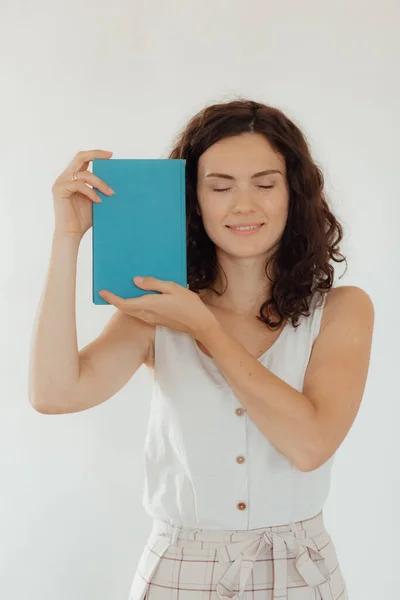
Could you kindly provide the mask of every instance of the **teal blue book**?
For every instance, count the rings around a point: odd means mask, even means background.
[[[125,299],[139,297],[145,294],[158,292],[144,290],[136,286],[133,281],[134,276],[152,276],[162,280],[173,281],[187,288],[186,224],[185,173],[186,161],[182,159],[94,159],[92,163],[92,171],[115,191],[114,196],[108,196],[95,189],[103,203],[93,203],[92,253],[93,269],[93,304],[109,304],[97,293],[101,290],[107,290]]]

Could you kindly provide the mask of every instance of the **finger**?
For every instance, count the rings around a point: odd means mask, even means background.
[[[114,303],[111,298],[110,293],[105,291],[99,291],[98,293],[100,297],[102,297],[106,302],[110,304],[114,304]]]
[[[106,290],[102,290],[98,292],[100,296],[108,302],[116,306],[118,305],[120,306],[124,303],[126,303],[126,301],[113,293]]]
[[[141,313],[145,313],[149,308],[149,301],[145,298],[130,298],[124,299],[106,290],[102,290],[98,292],[101,297],[109,303],[113,305],[123,311],[128,311],[137,315]]]
[[[102,201],[92,188],[86,185],[84,181],[80,180],[70,181],[64,185],[64,189],[66,189],[70,192],[79,192],[87,197],[91,200],[97,203],[101,203]]]
[[[79,151],[72,160],[67,167],[66,172],[72,173],[78,171],[82,170],[83,168],[87,169],[87,164],[94,159],[98,158],[103,159],[112,157],[113,151],[107,151],[98,149],[94,149],[96,150]]]
[[[138,286],[146,289],[158,291],[164,293],[171,293],[177,290],[177,285],[175,282],[162,280],[149,276],[141,278],[143,280],[137,280]],[[132,279],[136,284],[136,276]]]
[[[66,174],[67,178],[68,178],[68,182],[74,181],[81,180],[90,185],[97,190],[101,191],[106,195],[112,195],[116,192],[102,180],[98,177],[92,173],[88,171],[80,171],[82,172],[77,172],[75,176],[78,179],[73,178],[74,174]]]

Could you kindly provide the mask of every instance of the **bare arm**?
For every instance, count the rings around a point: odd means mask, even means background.
[[[95,190],[99,190],[111,197],[114,193],[110,186],[88,170],[90,162],[95,159],[110,159],[112,152],[99,149],[78,152],[52,186],[55,223],[49,268],[34,327],[29,369],[29,400],[37,411],[50,414],[75,412],[89,408],[106,400],[116,393],[148,358],[154,331],[153,326],[118,311],[112,317],[98,338],[78,352],[77,341],[75,304],[77,259],[80,243],[84,235],[92,225],[92,202],[102,202]]]
[[[79,360],[77,344],[75,302],[77,257],[82,235],[55,233],[53,236],[50,262],[44,289],[41,297],[35,322],[30,356],[29,379],[29,400],[35,408],[42,406],[51,399],[55,403],[60,396],[64,397],[74,389],[79,379]]]
[[[75,302],[77,257],[81,237],[54,233],[49,271],[37,314],[31,352],[29,378],[29,399],[33,407],[39,412],[50,414],[57,414],[77,412],[99,404],[116,394],[129,380],[138,368],[148,360],[154,327],[119,311],[115,312],[99,336],[79,352],[77,345]]]

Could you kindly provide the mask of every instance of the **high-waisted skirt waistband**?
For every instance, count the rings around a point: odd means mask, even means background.
[[[338,562],[334,546],[329,534],[324,527],[322,511],[314,517],[286,525],[279,525],[250,530],[225,530],[184,528],[161,520],[154,520],[151,535],[140,559],[130,593],[130,600],[160,600],[178,597],[179,590],[179,600],[197,599],[206,591],[211,599],[236,600],[245,598],[245,593],[263,591],[263,599],[279,600],[301,600],[312,597],[304,594],[312,587],[316,590],[314,598],[318,600],[348,600],[347,590]]]

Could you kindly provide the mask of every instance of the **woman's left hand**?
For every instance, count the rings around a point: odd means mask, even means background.
[[[106,290],[102,290],[99,294],[106,301],[125,313],[154,325],[159,325],[178,330],[189,334],[194,338],[201,340],[203,333],[216,324],[216,319],[211,311],[207,307],[196,293],[174,282],[160,280],[153,277],[144,277],[142,281],[136,277],[132,279],[140,289],[162,292],[158,294],[147,294],[137,298],[124,299]]]

